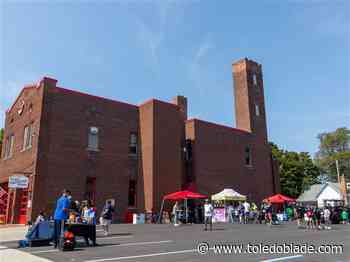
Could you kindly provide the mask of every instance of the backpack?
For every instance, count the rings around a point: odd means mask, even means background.
[[[102,213],[102,217],[105,219],[110,219],[108,220],[112,219],[112,211],[113,213],[112,207],[108,206],[106,207],[105,207]]]

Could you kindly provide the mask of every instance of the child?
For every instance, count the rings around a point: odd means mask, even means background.
[[[39,223],[43,221],[45,221],[45,216],[43,211],[40,211],[40,212],[35,221],[34,225]]]
[[[342,224],[346,224],[348,220],[348,214],[345,208],[341,211],[340,216],[341,222]]]

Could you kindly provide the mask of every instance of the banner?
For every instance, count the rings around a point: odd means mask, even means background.
[[[11,188],[28,188],[29,180],[29,178],[25,176],[21,175],[16,175],[18,176],[10,176],[9,178],[8,187]]]

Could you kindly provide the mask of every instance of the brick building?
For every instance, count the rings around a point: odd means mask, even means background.
[[[267,135],[262,70],[261,65],[245,58],[233,64],[232,69],[234,84],[236,128],[221,125],[197,119],[187,119],[187,98],[178,95],[170,103],[152,99],[140,105],[133,105],[62,88],[57,86],[57,80],[45,77],[36,85],[24,87],[11,107],[6,113],[5,128],[0,164],[0,187],[8,193],[3,211],[6,215],[7,222],[22,223],[35,216],[42,208],[48,213],[53,211],[57,197],[63,188],[70,188],[75,200],[91,199],[100,211],[106,199],[113,199],[117,202],[117,221],[125,221],[125,215],[129,212],[159,210],[163,195],[188,187],[195,188],[199,193],[210,194],[216,193],[224,188],[231,187],[257,201],[269,195],[279,191],[279,176],[268,144]],[[8,177],[14,175],[23,175],[29,178],[28,189],[8,190]]]

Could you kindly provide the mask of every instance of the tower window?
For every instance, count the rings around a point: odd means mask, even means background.
[[[259,106],[258,104],[255,104],[255,110],[256,116],[259,116],[260,115],[260,111]]]
[[[248,145],[245,149],[245,165],[247,166],[251,166],[252,164],[251,154],[251,150],[249,146]]]
[[[90,127],[88,135],[88,150],[98,150],[98,137],[99,129],[96,127]]]
[[[253,84],[256,85],[257,85],[257,77],[255,73],[253,75]]]
[[[135,155],[137,154],[137,139],[138,141],[137,133],[130,133],[129,144],[129,153]]]

